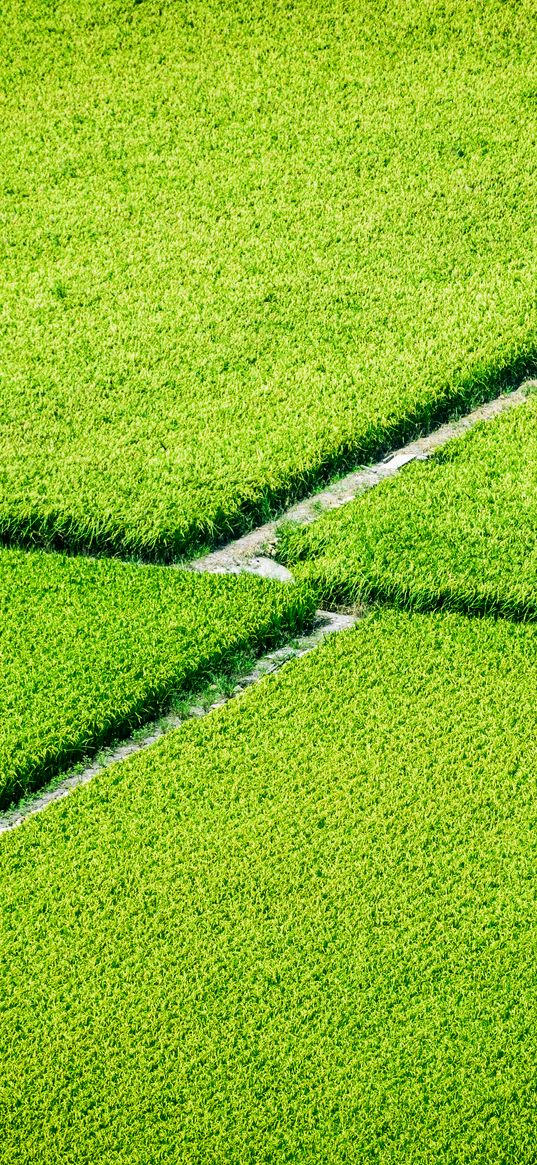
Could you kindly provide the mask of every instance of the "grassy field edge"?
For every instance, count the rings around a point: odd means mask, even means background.
[[[35,757],[29,757],[26,764],[18,766],[16,775],[10,783],[0,790],[0,811],[11,811],[60,776],[68,774],[69,770],[80,762],[90,762],[101,750],[111,747],[155,718],[166,713],[178,698],[187,699],[208,684],[235,674],[237,667],[237,659],[246,655],[255,659],[265,651],[279,646],[293,638],[297,633],[309,630],[313,625],[317,603],[315,591],[308,585],[297,584],[294,597],[284,611],[274,613],[253,635],[246,633],[234,642],[231,649],[220,649],[208,655],[185,676],[178,677],[177,689],[171,687],[170,677],[166,677],[163,686],[135,701],[127,712],[110,717],[105,725],[92,729],[89,740],[86,726],[82,726],[80,740],[68,746],[62,744],[56,749],[47,748],[38,764]]]
[[[474,618],[504,619],[514,623],[537,623],[537,601],[529,597],[517,600],[486,589],[466,592],[456,587],[426,588],[421,589],[358,581],[347,585],[339,580],[332,584],[322,573],[322,559],[318,575],[313,567],[297,575],[300,581],[305,581],[317,590],[319,601],[331,609],[339,609],[362,604],[389,607],[416,613],[448,612]]]
[[[45,515],[38,511],[0,515],[0,545],[57,550],[69,553],[87,553],[164,564],[192,559],[196,554],[212,550],[266,522],[280,516],[286,508],[346,473],[381,458],[393,448],[412,440],[502,394],[514,390],[524,378],[537,374],[537,345],[530,345],[505,364],[476,368],[458,382],[444,388],[437,398],[416,406],[403,415],[368,427],[356,441],[345,443],[321,459],[317,465],[272,488],[263,485],[256,495],[239,503],[232,511],[221,510],[218,516],[203,523],[193,522],[182,531],[168,530],[150,546],[138,543],[124,530],[110,526],[96,529],[93,521],[85,528],[74,522],[71,514],[50,512]]]

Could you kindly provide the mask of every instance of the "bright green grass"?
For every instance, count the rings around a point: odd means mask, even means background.
[[[535,1160],[537,979],[535,871],[537,862],[537,627],[449,614],[417,615],[389,610],[375,615],[201,722],[191,722],[158,745],[107,773],[0,840],[0,1052],[1,1162],[7,1165],[140,1165],[376,1162],[380,1165],[528,1165]]]
[[[191,573],[158,566],[129,565],[118,562],[3,549],[0,555],[0,802],[2,807],[42,784],[60,768],[111,740],[119,731],[138,725],[145,716],[165,706],[174,693],[206,679],[213,670],[227,665],[238,651],[276,641],[282,632],[290,633],[313,615],[314,597],[302,588],[284,587],[248,576],[229,577]]]
[[[492,612],[517,618],[537,618],[537,397],[532,396],[528,403],[489,422],[478,424],[470,433],[449,443],[429,461],[412,463],[392,479],[380,484],[338,511],[326,515],[308,528],[283,528],[277,555],[291,566],[298,578],[306,578],[317,587],[323,603],[353,603],[360,600],[379,599],[425,608],[445,606],[469,612]]]
[[[242,0],[57,0],[2,0],[0,58],[3,133],[0,149],[2,241],[1,284],[0,532],[4,537],[168,557],[239,530],[330,473],[370,456],[413,429],[488,394],[522,372],[536,353],[535,260],[537,167],[535,55],[537,27],[534,0],[366,0],[362,3]]]

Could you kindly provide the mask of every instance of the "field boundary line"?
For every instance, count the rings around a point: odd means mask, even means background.
[[[537,380],[527,379],[515,390],[502,394],[455,420],[442,425],[428,434],[412,441],[388,454],[378,462],[351,472],[335,482],[295,504],[277,518],[256,528],[238,539],[232,541],[220,548],[180,566],[186,569],[203,572],[235,574],[245,572],[282,582],[292,582],[292,573],[274,558],[278,527],[284,522],[295,522],[302,525],[310,525],[327,512],[349,503],[362,493],[398,473],[405,465],[415,460],[426,460],[449,441],[463,435],[479,422],[488,422],[507,410],[525,403],[529,391],[537,389]]]
[[[354,471],[292,506],[282,515],[218,549],[188,563],[176,564],[176,568],[204,572],[237,574],[244,571],[284,583],[294,580],[291,572],[274,558],[278,529],[283,522],[294,522],[305,525],[311,524],[327,512],[349,503],[362,493],[396,474],[413,460],[426,460],[449,441],[463,435],[481,420],[487,422],[507,410],[524,403],[530,391],[537,389],[537,380],[526,379],[517,389],[499,396],[455,420],[447,423],[393,451],[378,462]],[[200,697],[193,694],[187,711],[181,714],[173,712],[150,719],[133,735],[124,738],[88,761],[87,765],[68,770],[48,788],[42,789],[14,808],[0,813],[0,834],[13,829],[109,767],[148,747],[190,719],[203,717],[238,696],[267,675],[316,648],[328,634],[340,632],[353,626],[363,613],[357,609],[347,613],[318,610],[312,630],[294,638],[291,642],[260,656],[252,670],[236,678],[235,688],[230,695],[223,695],[207,706],[196,702]]]
[[[278,671],[289,661],[300,658],[314,649],[330,634],[350,629],[361,616],[361,612],[337,613],[317,610],[312,629],[297,636],[289,643],[261,655],[251,670],[237,677],[235,687],[231,695],[223,695],[208,706],[196,702],[200,694],[192,693],[192,702],[185,714],[171,713],[149,721],[134,735],[125,738],[114,746],[102,751],[82,768],[78,765],[76,771],[67,771],[64,777],[55,780],[52,787],[43,789],[27,799],[23,804],[0,813],[0,834],[10,831],[54,802],[63,799],[79,786],[86,784],[95,776],[109,767],[124,760],[155,743],[161,738],[193,718],[202,718],[236,698],[268,675]]]

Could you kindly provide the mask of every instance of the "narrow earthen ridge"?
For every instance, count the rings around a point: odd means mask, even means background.
[[[500,396],[453,422],[449,423],[395,451],[376,464],[355,471],[294,506],[278,519],[255,529],[248,534],[218,550],[188,564],[187,569],[217,573],[239,573],[244,571],[286,582],[292,580],[292,574],[271,556],[275,548],[278,525],[283,521],[294,521],[304,524],[312,523],[325,512],[350,502],[360,493],[391,477],[412,460],[426,459],[449,440],[462,435],[479,421],[488,421],[506,410],[525,402],[528,392],[537,390],[537,380],[526,380],[517,390]],[[97,773],[149,746],[189,718],[203,716],[232,699],[271,672],[276,671],[291,659],[298,658],[317,647],[327,634],[344,630],[352,626],[360,616],[358,612],[351,614],[317,611],[315,624],[311,632],[280,648],[261,657],[251,672],[239,678],[231,696],[223,697],[208,707],[192,704],[185,716],[170,714],[147,724],[145,734],[129,738],[96,758],[84,769],[67,775],[52,788],[43,790],[22,805],[0,815],[0,834],[16,827],[51,803],[63,798],[79,785],[88,783]]]
[[[449,423],[393,452],[377,463],[350,473],[326,488],[295,505],[278,519],[259,527],[237,540],[188,564],[188,569],[218,573],[240,573],[244,571],[285,582],[293,580],[291,573],[274,559],[278,525],[286,520],[310,525],[325,512],[339,507],[355,499],[357,495],[377,485],[384,479],[392,476],[412,460],[428,458],[439,448],[454,438],[462,435],[480,421],[489,421],[506,410],[525,402],[529,390],[537,388],[537,380],[527,380],[516,390],[508,394],[503,394],[455,421]]]
[[[195,699],[185,715],[170,714],[147,724],[145,734],[128,738],[115,747],[100,754],[82,770],[69,774],[52,788],[41,791],[21,806],[0,814],[0,834],[15,828],[28,818],[41,811],[53,802],[62,799],[78,786],[85,784],[104,769],[115,763],[122,761],[153,744],[159,739],[191,718],[202,717],[236,697],[270,673],[278,671],[288,661],[299,658],[318,646],[327,635],[351,628],[359,618],[359,614],[337,614],[318,610],[316,614],[314,625],[311,631],[298,637],[292,643],[287,644],[260,657],[252,671],[238,678],[235,688],[230,696],[223,696],[207,707],[195,703]]]

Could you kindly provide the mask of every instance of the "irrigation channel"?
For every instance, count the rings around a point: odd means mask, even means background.
[[[244,571],[285,583],[293,580],[291,573],[274,559],[278,525],[283,522],[312,523],[324,513],[350,502],[360,494],[399,472],[408,463],[417,459],[425,460],[451,439],[462,435],[480,421],[489,421],[506,410],[524,403],[529,391],[537,390],[537,380],[526,380],[516,390],[501,395],[454,421],[450,422],[394,451],[377,463],[352,472],[292,507],[277,519],[261,526],[221,548],[191,562],[181,569],[222,573],[239,573]],[[159,738],[178,727],[187,719],[209,714],[291,660],[299,658],[317,647],[327,635],[350,629],[360,616],[360,612],[333,612],[318,610],[312,629],[285,645],[260,656],[252,670],[237,677],[232,693],[202,704],[194,695],[183,715],[172,713],[150,721],[134,735],[124,739],[89,760],[86,766],[79,765],[16,807],[0,814],[0,834],[15,828],[27,818],[66,796],[79,785],[88,783],[98,773],[156,742]]]

